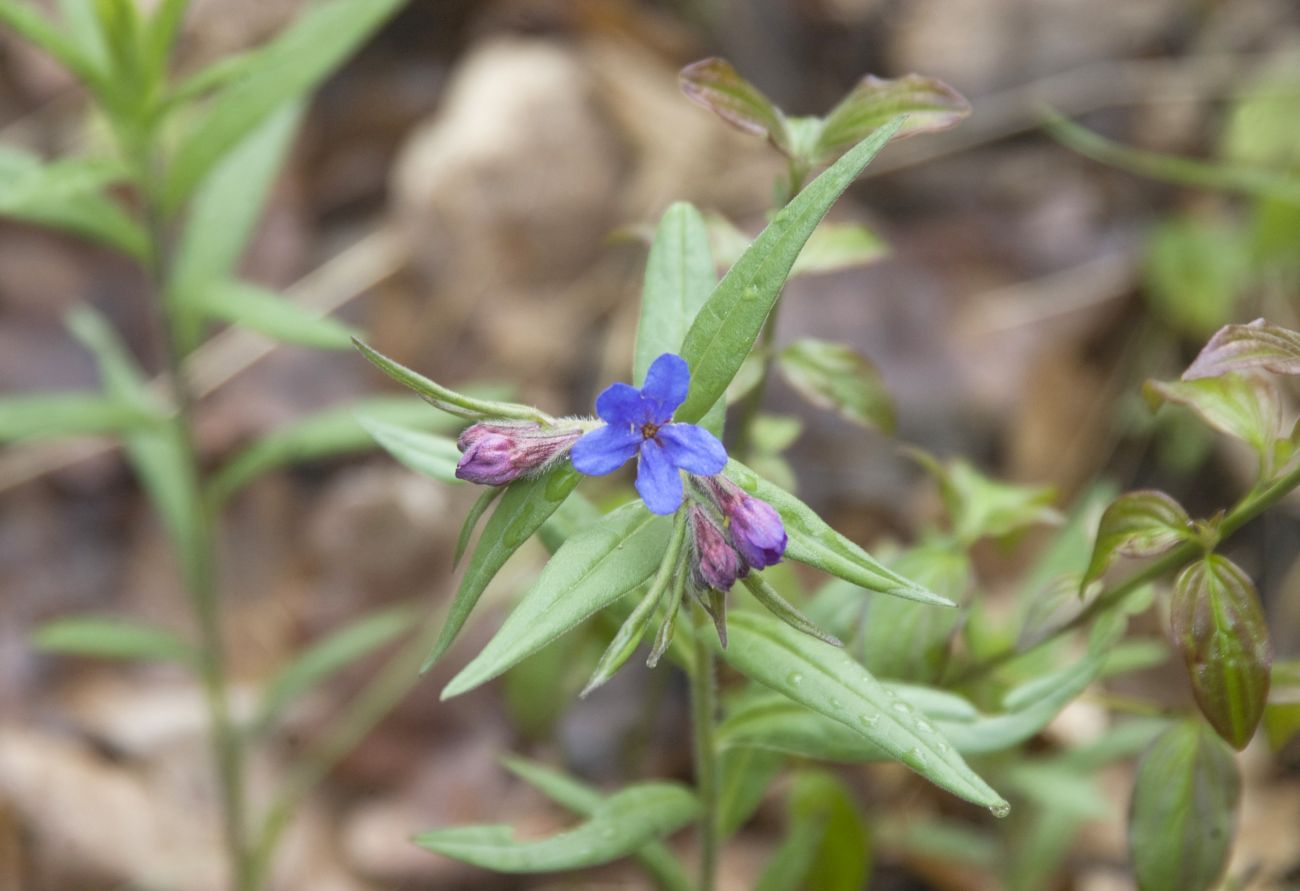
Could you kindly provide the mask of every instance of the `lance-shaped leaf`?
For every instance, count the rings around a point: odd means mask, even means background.
[[[247,282],[223,281],[207,286],[198,302],[202,310],[212,317],[243,326],[279,341],[320,349],[348,349],[357,330],[332,317],[319,315],[275,292]]]
[[[906,121],[899,133],[900,137],[946,129],[956,125],[970,113],[970,105],[962,95],[941,80],[910,73],[899,79],[884,79],[868,75],[826,116],[815,149],[816,157],[825,160],[865,137],[898,115],[907,115]]]
[[[968,766],[941,732],[906,701],[896,696],[842,650],[815,642],[776,619],[755,613],[738,611],[731,616],[729,630],[732,644],[723,651],[710,635],[711,644],[720,650],[724,659],[740,672],[865,738],[933,783],[969,801],[988,807],[995,815],[1004,816],[1009,809],[1005,801]]]
[[[847,345],[804,337],[784,348],[777,356],[779,367],[792,386],[814,405],[834,411],[853,423],[890,433],[894,430],[895,414],[893,405],[880,374],[872,363]]]
[[[820,224],[809,238],[790,272],[790,278],[834,272],[868,265],[888,255],[889,247],[882,238],[861,224],[826,221]],[[714,260],[723,268],[728,268],[738,260],[753,240],[752,236],[738,228],[726,218],[715,214],[706,218]]]
[[[73,436],[112,433],[159,424],[159,418],[154,412],[141,410],[138,406],[95,394],[70,392],[5,398],[0,400],[0,443]]]
[[[444,689],[443,699],[462,694],[492,679],[645,582],[659,566],[668,545],[671,519],[649,513],[638,499],[615,510],[598,523],[578,533],[562,545],[491,641]],[[482,537],[489,541],[492,534],[490,521]],[[507,505],[504,499],[498,513]]]
[[[468,547],[471,536],[479,521],[487,510],[505,491],[503,487],[486,487],[467,512],[462,524],[453,556],[452,565],[454,569],[458,566]]]
[[[744,584],[759,603],[773,615],[791,627],[825,643],[841,648],[843,644],[839,639],[818,627],[815,623],[782,597],[766,580],[761,574],[751,573],[743,579]]]
[[[470,826],[434,830],[417,835],[414,840],[419,846],[459,861],[504,873],[533,873],[571,870],[606,863],[636,852],[649,842],[668,835],[692,821],[700,809],[694,795],[680,785],[665,783],[645,783],[631,786],[605,799],[592,810],[590,818],[571,829],[546,839],[531,841],[515,840],[512,828],[502,825]]]
[[[1170,382],[1147,381],[1143,389],[1148,405],[1154,410],[1166,401],[1188,406],[1213,428],[1247,442],[1260,454],[1263,466],[1267,469],[1272,459],[1274,442],[1280,434],[1282,422],[1280,397],[1273,382],[1261,376],[1234,373],[1216,377]]]
[[[1245,325],[1227,325],[1216,332],[1182,376],[1183,381],[1220,376],[1226,373],[1260,369],[1279,374],[1300,375],[1300,333],[1267,322],[1262,318]]]
[[[866,589],[940,606],[955,606],[951,601],[932,592],[891,570],[828,525],[810,508],[793,495],[765,480],[740,462],[730,459],[724,471],[726,476],[747,492],[766,502],[778,511],[786,528],[788,541],[784,557],[822,570]]]
[[[1113,501],[1101,516],[1090,562],[1081,582],[1080,589],[1101,576],[1116,556],[1143,558],[1159,555],[1194,536],[1190,518],[1180,504],[1168,495],[1158,490],[1142,490],[1124,494]]]
[[[512,756],[502,758],[503,765],[517,776],[565,808],[579,815],[590,816],[599,808],[604,798],[601,793],[574,778],[531,761]],[[693,891],[693,884],[669,849],[660,842],[652,841],[632,854],[660,888],[670,891]]]
[[[1226,867],[1236,828],[1241,783],[1233,754],[1199,722],[1182,722],[1171,727],[1156,740],[1139,764],[1129,815],[1128,843],[1140,891],[1204,891],[1215,886]]]
[[[697,104],[713,112],[725,121],[743,132],[768,138],[777,148],[788,152],[789,140],[784,115],[764,94],[742,77],[728,61],[720,58],[709,58],[688,65],[679,72],[679,83],[686,96]]]
[[[582,476],[565,463],[535,478],[519,480],[510,485],[487,523],[466,569],[439,637],[422,666],[422,672],[432,666],[449,648],[489,583],[509,558],[560,506],[576,487]]]
[[[1222,556],[1212,554],[1188,566],[1177,578],[1170,608],[1171,633],[1186,664],[1197,703],[1208,721],[1228,743],[1240,750],[1249,742],[1263,713],[1269,689],[1272,648],[1266,621],[1253,584],[1244,571]]]
[[[816,770],[800,770],[793,778],[789,795],[786,839],[767,862],[754,891],[797,891],[804,888],[814,888],[820,891],[859,891],[866,885],[870,864],[867,829],[850,792],[838,778],[828,772]]]
[[[443,411],[473,420],[492,419],[513,419],[548,424],[553,422],[552,418],[531,406],[488,400],[457,392],[442,386],[390,359],[354,337],[353,342],[366,358],[392,379],[413,390],[431,404]]]
[[[73,616],[52,621],[39,627],[33,636],[33,644],[40,650],[70,655],[130,660],[172,661],[195,665],[198,661],[198,653],[194,647],[168,630],[118,618],[95,616]]]
[[[643,386],[646,373],[654,360],[664,353],[680,353],[685,336],[715,286],[717,279],[709,242],[708,228],[698,210],[688,203],[678,202],[669,207],[660,220],[647,260],[634,354],[633,380],[636,386]],[[725,417],[725,404],[720,399],[701,420],[701,425],[720,438]]]
[[[1011,689],[1002,699],[1002,711],[991,715],[978,711],[966,698],[936,688],[896,683],[883,684],[897,699],[911,704],[962,755],[988,754],[1009,749],[1032,738],[1097,677],[1105,658],[1098,653]],[[729,713],[718,733],[724,746],[754,746],[800,756],[853,763],[886,760],[893,756],[874,739],[780,696],[748,698]]]
[[[855,590],[845,599],[852,607],[852,624],[861,627],[860,637],[854,648],[855,654],[871,672],[879,677],[922,683],[938,682],[948,661],[951,637],[963,618],[961,611],[936,609],[920,603]],[[926,588],[959,603],[963,598],[970,579],[970,558],[963,549],[956,549],[946,537],[913,548],[891,561],[892,568]]]
[[[902,118],[895,118],[860,143],[803,189],[769,224],[724,277],[700,311],[685,339],[682,354],[693,372],[686,401],[677,412],[677,420],[695,424],[724,393],[753,346],[803,246],[832,205],[902,125]]]
[[[409,469],[421,474],[446,483],[455,484],[460,482],[455,473],[460,456],[456,442],[450,438],[407,428],[362,415],[357,419],[381,447]]]
[[[1061,521],[1061,515],[1049,506],[1056,496],[1052,487],[1018,485],[990,478],[962,458],[942,462],[922,450],[909,448],[908,453],[936,478],[956,537],[963,543],[970,544],[982,537],[996,538],[1012,534],[1036,524],[1055,524]]]

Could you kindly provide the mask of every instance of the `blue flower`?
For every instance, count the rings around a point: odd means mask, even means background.
[[[686,399],[691,372],[682,357],[667,352],[654,361],[647,373],[644,385],[641,389],[617,382],[601,393],[596,402],[597,415],[607,424],[585,434],[571,449],[572,466],[585,475],[599,476],[611,473],[639,452],[636,488],[649,509],[656,514],[673,514],[683,500],[683,486],[679,469],[703,476],[718,474],[728,461],[723,444],[711,433],[695,425],[671,422],[674,410]]]

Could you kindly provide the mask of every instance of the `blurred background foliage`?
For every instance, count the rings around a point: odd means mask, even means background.
[[[1300,11],[1291,0],[904,0],[576,0],[411,0],[309,103],[239,270],[241,279],[361,330],[383,351],[438,380],[504,392],[494,381],[522,381],[516,397],[559,415],[582,407],[629,366],[646,231],[672,200],[690,200],[713,216],[719,260],[760,229],[783,163],[760,142],[722,127],[678,92],[677,69],[702,56],[721,54],[792,114],[825,111],[864,73],[937,75],[971,99],[972,115],[958,130],[892,144],[831,214],[857,236],[828,243],[790,286],[775,345],[781,359],[753,437],[754,463],[859,542],[918,542],[896,568],[972,607],[963,634],[973,652],[993,653],[1050,619],[1053,579],[1088,553],[1083,533],[1115,490],[1160,486],[1197,514],[1230,502],[1254,473],[1254,457],[1171,407],[1153,414],[1140,397],[1145,378],[1174,378],[1219,325],[1259,317],[1300,329]],[[139,875],[185,876],[171,887],[213,888],[221,871],[200,690],[176,666],[55,657],[31,645],[34,630],[70,612],[130,617],[182,635],[188,628],[163,527],[114,446],[94,438],[5,447],[0,464],[0,888],[110,888]],[[194,354],[201,459],[220,473],[222,588],[237,712],[292,706],[253,766],[251,796],[257,802],[378,663],[374,654],[307,686],[280,672],[291,653],[368,614],[341,646],[374,653],[404,632],[412,608],[447,602],[458,521],[475,498],[372,456],[352,404],[380,386],[359,356],[273,343],[232,325]],[[503,684],[439,705],[436,692],[484,641],[544,556],[539,547],[506,568],[454,650],[313,795],[283,844],[283,888],[578,888],[561,880],[504,879],[420,852],[406,841],[415,827],[498,820],[543,831],[566,819],[495,760],[507,747],[561,764],[594,783],[689,773],[684,693],[666,672],[624,671],[603,695],[575,699],[611,632],[597,625],[511,671]],[[723,862],[724,888],[750,888],[791,814],[828,807],[816,857],[881,889],[1130,888],[1123,815],[1147,728],[1111,723],[1133,701],[1185,706],[1192,696],[1181,669],[1163,659],[1161,620],[1137,618],[1125,676],[1074,701],[1019,757],[991,757],[980,769],[1017,807],[995,832],[894,765],[800,773],[764,801]],[[32,174],[35,158],[105,155],[108,133],[68,74],[6,29],[0,33],[0,388],[8,395],[96,388],[93,321],[64,325],[69,310],[88,303],[113,323],[148,378],[164,369],[140,271],[103,246],[27,224],[47,182]],[[1227,888],[1300,885],[1300,766],[1294,705],[1265,717],[1269,735],[1241,756],[1246,798]],[[1300,536],[1291,505],[1246,529],[1231,550],[1260,588],[1280,663],[1300,656]],[[174,58],[181,77],[258,46],[304,13],[304,0],[195,0]],[[859,655],[882,676],[921,684],[944,677],[944,650],[895,642],[946,640],[951,616],[878,597],[867,602]],[[81,206],[65,227],[138,253],[130,231]],[[885,388],[830,394],[821,370],[863,361],[863,378]],[[377,422],[412,423],[408,403],[378,400],[366,409]],[[839,600],[832,584],[813,601],[831,628]],[[599,874],[614,887],[638,887],[635,875],[616,865]],[[176,656],[173,637],[123,644]],[[343,327],[313,329],[310,345],[338,344]],[[1083,124],[1042,126],[1049,109]]]

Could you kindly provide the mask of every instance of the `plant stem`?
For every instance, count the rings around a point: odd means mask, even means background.
[[[699,891],[714,891],[716,884],[718,845],[718,786],[717,752],[714,737],[714,725],[716,718],[716,700],[714,655],[707,636],[714,633],[711,620],[698,604],[692,604],[694,656],[690,675],[696,788],[703,809],[698,824],[699,862],[700,870]]]
[[[246,844],[246,803],[244,783],[244,753],[241,737],[232,720],[217,588],[214,523],[204,491],[204,480],[194,436],[194,400],[183,363],[179,321],[168,292],[171,261],[171,243],[154,184],[162,182],[158,163],[148,149],[139,152],[140,187],[144,196],[150,244],[149,272],[154,282],[163,329],[161,343],[172,386],[176,412],[172,423],[176,445],[181,455],[187,501],[192,514],[189,538],[176,543],[199,633],[199,670],[207,707],[210,740],[221,798],[223,837],[230,869],[229,884],[234,891],[251,891]]]
[[[1186,541],[1147,565],[1111,590],[1104,592],[1077,615],[1034,644],[1023,649],[1008,648],[971,667],[957,677],[953,683],[960,685],[979,679],[1010,662],[1085,626],[1100,614],[1113,607],[1138,588],[1179,568],[1204,553],[1205,547],[1198,541]],[[1268,485],[1258,487],[1240,501],[1217,526],[1221,542],[1300,486],[1300,462],[1294,468]]]

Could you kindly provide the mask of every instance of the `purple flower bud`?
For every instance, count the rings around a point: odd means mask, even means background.
[[[691,535],[693,561],[691,566],[693,580],[698,588],[726,592],[734,585],[735,581],[748,573],[748,567],[737,552],[727,540],[725,534],[705,509],[694,503],[689,509],[688,519]]]
[[[778,512],[767,503],[749,494],[725,477],[718,476],[697,478],[724,517],[732,542],[750,568],[760,569],[779,563],[787,545],[787,534]]]
[[[462,432],[457,444],[463,454],[456,469],[456,478],[484,485],[504,485],[535,471],[562,456],[582,434],[579,430],[545,431],[536,423],[476,423]]]

